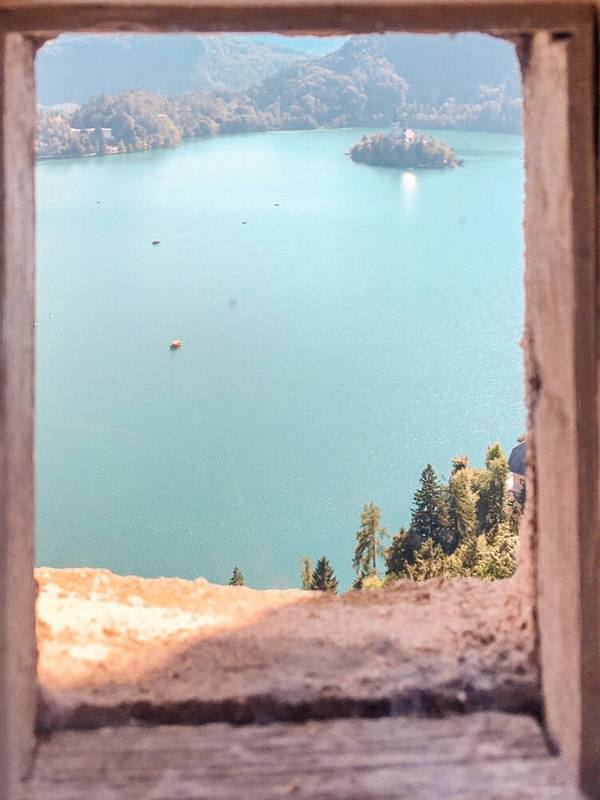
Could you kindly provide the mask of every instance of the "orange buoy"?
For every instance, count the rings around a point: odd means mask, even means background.
[[[170,349],[173,350],[180,349],[182,346],[182,341],[178,339],[172,340],[172,341],[170,345]]]

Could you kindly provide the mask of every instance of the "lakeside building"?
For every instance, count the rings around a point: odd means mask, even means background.
[[[520,495],[525,486],[525,482],[527,447],[527,441],[522,441],[515,446],[511,451],[508,460],[508,464],[510,472],[509,476],[507,480],[508,489],[516,496]]]
[[[84,129],[71,127],[70,132],[72,136],[79,136],[83,133],[89,135],[93,133],[97,130],[95,127],[86,128]],[[109,141],[113,139],[112,131],[112,127],[101,127],[100,130],[105,141]]]

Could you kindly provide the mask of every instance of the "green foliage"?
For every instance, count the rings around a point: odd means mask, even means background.
[[[480,477],[479,488],[479,497],[477,503],[477,511],[479,530],[486,535],[489,541],[493,540],[499,528],[507,519],[509,493],[506,484],[509,473],[507,460],[499,443],[495,443],[488,448],[486,459],[487,472]]]
[[[511,530],[510,526],[502,525],[497,530],[494,539],[490,543],[484,534],[477,535],[473,534],[468,537],[448,560],[447,567],[447,576],[452,577],[463,576],[491,580],[506,578],[514,574],[516,567],[516,551],[518,543],[518,534]]]
[[[476,532],[471,532],[463,541],[452,555],[448,559],[446,567],[446,573],[448,577],[481,577],[478,573],[480,565],[487,556],[488,550],[488,546],[484,535],[478,536]]]
[[[505,485],[508,474],[507,461],[500,445],[496,442],[487,451],[485,469],[476,469],[470,466],[466,455],[453,458],[450,481],[445,485],[439,481],[431,465],[427,465],[421,476],[419,489],[415,492],[411,527],[398,529],[385,553],[386,575],[383,585],[390,585],[399,579],[425,580],[437,577],[475,577],[488,580],[502,579],[511,576],[515,570],[520,521],[523,513],[524,494],[514,498]],[[382,584],[378,577],[372,581],[370,576],[375,575],[370,560],[359,558],[363,570],[356,575],[355,588]],[[375,518],[367,513],[373,504],[364,508],[361,522],[370,522],[370,527],[364,524],[358,536],[364,533],[364,545],[353,561],[356,569],[357,557],[368,551],[366,531],[379,524],[381,511],[376,508]]]
[[[516,567],[516,550],[518,537],[512,533],[508,526],[504,525],[498,529],[493,542],[489,543],[484,535],[471,534],[450,556],[445,555],[442,549],[429,540],[417,551],[414,564],[406,564],[405,577],[414,580],[425,580],[438,577],[452,578],[457,577],[475,577],[488,580],[507,578],[514,574]]]
[[[516,569],[516,550],[519,536],[513,532],[508,524],[502,524],[496,530],[495,535],[492,541],[487,541],[485,536],[480,537],[485,543],[485,548],[475,568],[474,573],[477,577],[492,580],[510,577]]]
[[[444,552],[441,547],[435,544],[430,537],[423,544],[416,553],[414,563],[406,565],[406,576],[411,579],[416,581],[420,581],[444,576],[446,571],[446,558]]]
[[[381,509],[372,502],[364,505],[360,518],[360,528],[356,535],[356,545],[353,566],[356,572],[355,586],[360,585],[365,578],[371,575],[377,575],[377,556],[385,553],[382,542],[387,533],[380,525],[381,517]]]
[[[383,588],[385,584],[383,580],[379,576],[375,574],[371,574],[363,579],[361,587],[364,590],[370,590]]]
[[[407,566],[414,563],[416,553],[422,545],[422,541],[419,536],[413,528],[407,529],[402,526],[392,539],[390,545],[385,552],[386,576],[396,579],[407,575]]]
[[[229,586],[245,586],[245,580],[243,575],[241,571],[238,566],[235,566],[231,577],[229,581]]]
[[[397,533],[393,536],[390,544],[385,553],[386,575],[390,575],[399,576],[405,574],[406,563],[413,560],[414,552],[414,548],[411,544],[409,532],[402,526]]]
[[[489,446],[486,455],[485,464],[487,469],[491,469],[490,468],[493,462],[499,459],[503,459],[505,457],[501,446],[499,442],[495,442],[495,443]]]
[[[327,558],[324,556],[318,560],[315,568],[312,574],[311,584],[310,589],[323,591],[333,593],[337,593],[338,583],[332,567]]]
[[[300,564],[301,586],[302,590],[308,590],[312,589],[312,575],[313,569],[311,559],[307,556],[302,558]]]
[[[460,454],[452,459],[452,468],[451,472],[452,476],[462,470],[468,469],[469,465],[469,460],[467,456],[463,454]]]
[[[508,527],[512,534],[518,537],[519,533],[521,520],[524,509],[524,492],[523,490],[517,498],[509,494],[507,520]]]
[[[452,552],[475,530],[476,522],[476,499],[471,487],[471,479],[466,466],[454,471],[449,481],[447,494],[448,502],[448,538],[449,544],[448,551]]]

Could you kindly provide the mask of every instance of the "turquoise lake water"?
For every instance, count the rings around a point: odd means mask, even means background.
[[[522,139],[515,135],[443,132],[465,162],[461,169],[409,173],[354,164],[344,154],[363,131],[341,130],[257,134],[192,141],[175,150],[95,159],[45,162],[38,165],[37,562],[54,566],[104,566],[121,573],[180,576],[226,582],[237,563],[252,587],[298,586],[300,557],[328,555],[343,585],[348,587],[360,509],[369,500],[381,505],[390,532],[409,521],[412,496],[425,463],[447,476],[451,458],[462,451],[481,465],[487,445],[498,438],[508,450],[525,427],[521,352],[523,247],[521,223],[523,196]],[[171,353],[169,342],[181,338],[183,349]]]

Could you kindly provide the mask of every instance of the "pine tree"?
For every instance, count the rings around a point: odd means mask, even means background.
[[[312,575],[313,569],[311,560],[308,556],[304,556],[300,563],[301,579],[302,589],[306,590],[310,590],[312,587]]]
[[[477,505],[477,513],[480,532],[484,533],[490,542],[494,539],[499,527],[507,520],[508,504],[508,490],[506,484],[509,472],[508,463],[499,443],[495,443],[488,448],[486,459],[486,465],[487,471],[480,481],[479,494]]]
[[[231,577],[229,581],[229,586],[245,586],[245,580],[243,575],[241,571],[238,566],[235,566]]]
[[[453,473],[448,486],[448,518],[449,546],[446,552],[451,553],[475,530],[476,522],[476,501],[470,485],[470,477],[468,472],[464,467]]]
[[[415,493],[412,514],[411,527],[417,536],[421,545],[430,538],[436,546],[446,544],[447,537],[448,511],[444,488],[439,482],[432,466],[428,464],[421,474],[420,487]]]
[[[313,590],[318,590],[333,593],[337,593],[338,583],[333,570],[327,558],[324,555],[317,563],[312,575],[310,588]]]
[[[356,572],[355,588],[359,588],[363,579],[370,575],[378,575],[377,568],[377,556],[385,553],[382,543],[383,538],[388,534],[380,525],[382,510],[371,502],[364,505],[360,518],[360,528],[356,535],[356,545],[353,566]]]

